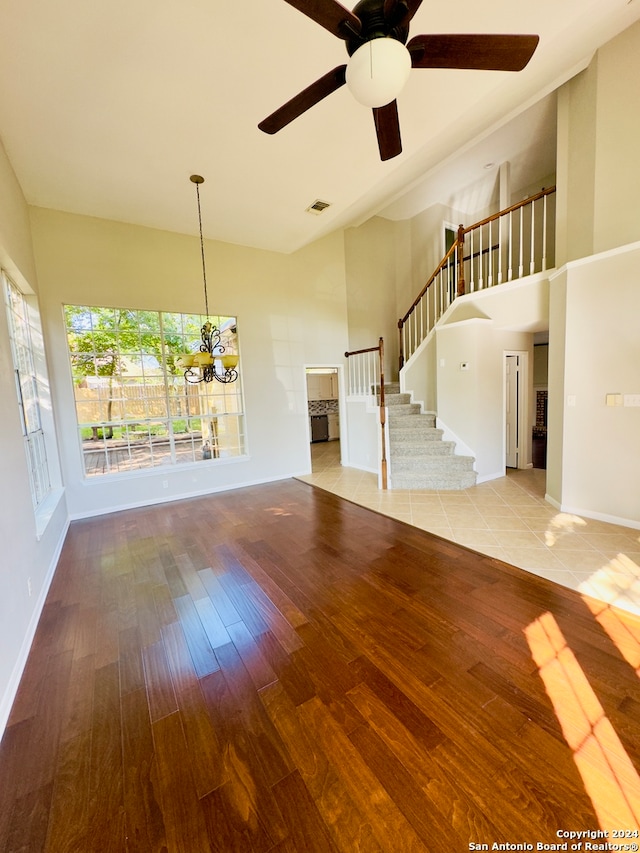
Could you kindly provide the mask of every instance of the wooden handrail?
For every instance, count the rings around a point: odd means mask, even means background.
[[[440,271],[446,267],[447,263],[455,252],[457,248],[457,240],[451,247],[414,301],[412,305],[403,318],[399,321],[399,325],[404,324],[434,281]]]
[[[532,205],[537,201],[554,193],[556,189],[555,185],[548,188],[544,188],[539,192],[475,223],[466,227],[462,224],[458,227],[457,236],[453,244],[436,268],[404,316],[398,321],[399,339],[399,366],[401,370],[404,364],[403,328],[408,320],[438,276],[451,262],[454,256],[457,269],[457,281],[456,296],[465,295],[464,264],[471,259],[488,254],[500,246],[491,246],[465,256],[464,251],[465,236],[476,230],[520,209]]]
[[[379,344],[378,346],[366,348],[358,350],[343,353],[345,357],[348,358],[351,356],[362,354],[369,352],[374,352],[379,351]]]
[[[386,416],[384,382],[384,341],[380,336],[378,346],[360,349],[343,353],[346,358],[367,353],[378,352],[378,361],[380,388],[379,415],[379,420],[381,431],[381,458],[380,462],[381,478],[381,486],[385,491],[388,487],[388,470],[386,450]]]
[[[547,189],[543,188],[540,192],[502,210],[474,224],[462,229],[465,235],[477,228],[481,227],[521,208],[533,203],[547,195],[553,194],[556,190],[556,185]]]

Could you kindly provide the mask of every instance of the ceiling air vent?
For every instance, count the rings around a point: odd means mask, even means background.
[[[318,199],[311,204],[305,211],[316,215],[321,214],[326,208],[330,207],[330,203]]]

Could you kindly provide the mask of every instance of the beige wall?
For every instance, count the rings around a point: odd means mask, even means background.
[[[638,245],[640,238],[640,160],[636,149],[640,118],[633,106],[640,99],[640,24],[636,24],[601,48],[587,70],[565,85],[559,94],[558,149],[558,258],[565,265],[551,281],[550,290],[547,494],[561,507],[597,517],[640,524],[640,492],[632,486],[638,479],[640,456],[637,445],[639,408],[608,408],[604,404],[606,393],[640,394],[640,339],[637,318],[640,314],[640,283]]]
[[[556,249],[557,262],[560,266],[570,260],[589,255],[593,252],[593,240],[595,197],[596,141],[596,123],[598,119],[597,98],[597,79],[598,61],[597,56],[588,68],[564,86],[559,93],[558,104],[559,111],[557,157],[558,168],[556,213],[558,234]]]
[[[437,346],[437,411],[440,424],[461,441],[476,459],[475,469],[480,481],[505,475],[505,399],[504,395],[505,353],[523,353],[524,382],[530,385],[533,356],[532,334],[497,329],[490,319],[472,319],[439,327],[436,334]],[[531,438],[527,433],[521,453],[520,468],[531,462]],[[531,394],[527,394],[522,415],[530,422],[532,403]],[[460,368],[463,363],[468,367],[464,370]]]
[[[640,395],[640,336],[637,329],[640,312],[640,244],[635,244],[624,250],[609,252],[571,265],[552,287],[558,295],[558,310],[550,330],[550,364],[549,387],[554,389],[553,408],[554,418],[550,425],[550,461],[554,476],[548,483],[548,492],[566,509],[606,520],[626,520],[640,525],[640,451],[638,445],[640,430],[640,407],[606,406],[607,394]],[[562,331],[554,335],[556,319]],[[560,346],[564,337],[564,353]]]
[[[587,69],[565,85],[559,92],[558,107],[558,265],[640,240],[640,217],[637,212],[640,195],[640,173],[637,142],[640,131],[640,113],[636,107],[640,100],[640,21],[601,48]]]
[[[640,160],[638,150],[640,129],[640,21],[602,48],[598,54],[596,161],[595,166],[595,188],[596,206],[594,220],[594,252],[600,252],[640,240],[640,215],[638,209],[640,194]]]
[[[66,528],[67,513],[63,497],[59,503],[39,540],[29,484],[25,452],[19,417],[4,301],[3,297],[0,301],[0,399],[4,400],[0,428],[0,540],[2,544],[2,557],[0,561],[0,708],[0,735],[5,724],[53,570]],[[0,257],[2,265],[22,288],[28,285],[35,290],[37,286],[28,220],[28,208],[4,151],[0,145]],[[56,470],[55,448],[49,448],[54,474]]]
[[[347,288],[349,335],[349,350],[356,350],[377,345],[379,337],[383,337],[385,344],[385,376],[390,379],[397,379],[398,347],[396,289],[405,276],[402,271],[402,257],[398,249],[406,230],[406,225],[378,217],[374,217],[358,227],[345,230],[345,269]]]
[[[59,435],[70,513],[75,516],[286,477],[309,470],[308,418],[304,364],[340,363],[348,343],[343,235],[333,234],[289,256],[214,242],[206,242],[207,276],[211,311],[237,316],[241,351],[241,371],[245,403],[248,457],[218,466],[180,466],[177,470],[147,471],[126,479],[111,477],[84,479],[74,417],[73,394],[65,349],[62,304],[89,304],[188,312],[204,311],[201,261],[197,238],[36,208],[31,210],[34,244],[41,286],[46,338],[53,364],[55,398],[59,415]]]

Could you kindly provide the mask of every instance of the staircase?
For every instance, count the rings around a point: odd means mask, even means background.
[[[392,489],[420,489],[459,490],[475,485],[477,476],[473,469],[474,457],[455,455],[455,442],[442,440],[443,431],[435,427],[436,414],[430,413],[421,413],[421,405],[411,402],[411,394],[400,392],[399,383],[385,384],[385,403],[388,415],[389,447],[389,465]]]

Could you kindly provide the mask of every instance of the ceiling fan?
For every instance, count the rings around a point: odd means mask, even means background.
[[[473,34],[417,35],[407,42],[410,22],[423,0],[360,0],[351,12],[335,0],[285,0],[291,5],[339,38],[345,41],[350,60],[325,74],[262,121],[258,126],[265,133],[274,134],[346,83],[357,100],[372,108],[381,160],[388,160],[400,154],[402,150],[396,98],[407,79],[411,68],[436,68],[519,71],[527,65],[537,46],[539,39],[537,35]]]

